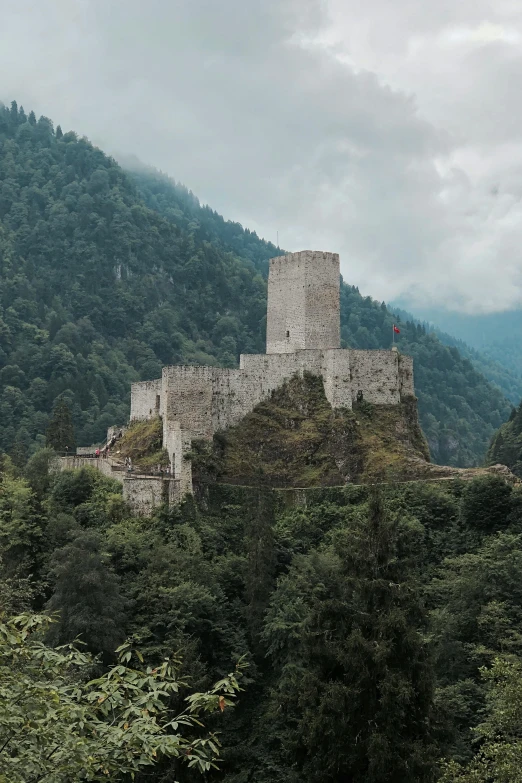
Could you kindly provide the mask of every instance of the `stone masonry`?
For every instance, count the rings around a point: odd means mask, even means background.
[[[191,464],[185,456],[190,451],[192,439],[211,439],[216,432],[236,424],[260,402],[295,374],[311,373],[322,377],[326,396],[332,406],[350,408],[359,397],[376,404],[397,405],[403,397],[414,396],[412,359],[393,350],[364,351],[340,348],[340,271],[338,254],[322,252],[304,251],[270,259],[268,283],[267,328],[267,354],[241,356],[239,370],[200,366],[170,366],[164,368],[160,379],[132,384],[130,421],[161,416],[163,421],[163,444],[170,456],[172,476],[176,484],[176,498],[192,491]]]

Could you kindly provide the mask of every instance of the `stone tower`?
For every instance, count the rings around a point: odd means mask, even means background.
[[[315,349],[340,349],[340,267],[338,254],[318,251],[302,251],[270,259],[268,285],[267,328],[267,354],[293,353],[300,350]]]

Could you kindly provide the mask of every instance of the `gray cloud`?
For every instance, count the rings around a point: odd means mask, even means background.
[[[87,136],[112,154],[134,154],[185,183],[214,208],[275,240],[277,230],[285,248],[317,247],[341,252],[344,278],[380,299],[406,295],[415,300],[471,310],[502,309],[518,305],[522,297],[522,140],[517,100],[521,79],[522,9],[501,0],[468,0],[423,4],[413,0],[370,0],[364,5],[355,0],[137,0],[16,0],[1,0],[0,51],[1,99],[13,99]]]

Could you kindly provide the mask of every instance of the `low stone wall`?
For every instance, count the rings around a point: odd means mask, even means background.
[[[179,490],[179,481],[172,479],[165,479],[161,477],[137,476],[126,476],[123,481],[123,496],[135,515],[142,516],[149,516],[159,507],[164,504],[177,503],[181,500]]]
[[[161,395],[162,387],[162,378],[151,381],[139,382],[131,384],[131,404],[130,421],[151,418],[160,414]]]
[[[98,447],[98,444],[94,444],[90,446],[80,447],[76,447],[76,456],[94,456],[95,452]]]
[[[113,470],[110,460],[101,458],[89,457],[78,455],[72,455],[67,457],[60,457],[58,470],[71,470],[89,467],[99,471],[109,477],[121,482],[123,481],[123,474]]]
[[[93,458],[77,455],[57,458],[54,468],[57,471],[72,470],[90,467],[119,482],[123,485],[123,498],[129,505],[133,514],[140,516],[150,516],[154,510],[164,503],[174,505],[180,503],[183,493],[182,483],[179,479],[160,476],[152,476],[129,473],[124,469],[111,465],[111,459]]]

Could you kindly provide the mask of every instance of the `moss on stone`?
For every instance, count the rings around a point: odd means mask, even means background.
[[[132,422],[116,446],[116,456],[122,460],[129,456],[136,469],[148,472],[158,466],[164,467],[168,465],[169,461],[168,453],[162,446],[163,430],[161,417],[155,417],[150,419]]]
[[[270,398],[256,406],[238,425],[216,435],[211,443],[200,441],[193,443],[192,458],[194,483],[216,482],[254,486],[265,485],[276,487],[317,487],[336,486],[375,479],[395,480],[411,477],[413,470],[412,465],[425,464],[429,459],[426,442],[418,424],[415,397],[395,406],[373,405],[361,400],[353,409],[332,409],[326,398],[321,377],[305,373],[292,379],[273,392]]]

